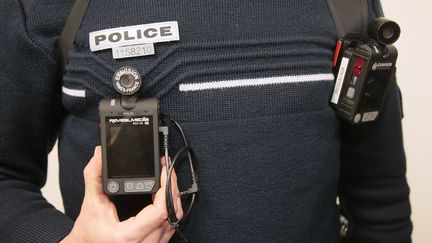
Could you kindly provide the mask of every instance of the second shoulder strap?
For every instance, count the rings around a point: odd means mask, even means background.
[[[366,37],[368,22],[368,0],[326,0],[332,16],[339,37],[341,37],[347,33],[359,33]]]
[[[90,0],[76,0],[76,1],[67,19],[63,30],[59,38],[57,45],[57,62],[59,75],[63,76],[65,68],[68,61],[68,54],[73,44],[76,35],[81,25],[83,19],[87,10]]]

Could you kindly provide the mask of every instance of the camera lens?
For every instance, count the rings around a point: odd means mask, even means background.
[[[138,92],[141,86],[141,77],[138,71],[131,67],[129,67],[125,66],[127,67],[122,67],[116,71],[113,77],[113,85],[117,92],[118,92],[123,95],[132,95]]]
[[[125,74],[120,77],[120,85],[126,88],[130,88],[134,85],[135,81],[134,83],[134,78],[133,76],[129,74]]]
[[[389,28],[385,28],[383,31],[383,37],[386,39],[391,39],[393,37],[394,33],[393,29]]]
[[[395,22],[384,18],[376,18],[370,23],[369,28],[369,33],[370,37],[376,40],[379,44],[384,45],[390,45],[397,41],[400,35],[400,29],[399,25]]]

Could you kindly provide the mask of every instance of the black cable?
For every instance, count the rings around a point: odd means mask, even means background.
[[[196,171],[195,166],[195,156],[193,150],[190,148],[184,132],[182,128],[179,123],[167,115],[161,114],[162,120],[164,120],[168,127],[173,123],[181,135],[184,145],[175,155],[173,159],[170,164],[166,163],[167,167],[166,196],[166,204],[168,215],[168,223],[174,228],[177,233],[185,242],[189,242],[180,230],[184,227],[184,223],[187,219],[190,214],[196,199],[196,195],[198,191],[198,180]],[[183,215],[183,218],[180,220],[177,218],[174,205],[175,205],[172,192],[171,185],[171,176],[175,165],[181,155],[185,153],[186,151],[191,171],[192,183],[190,187],[186,191],[182,191],[180,194],[181,197],[191,195],[191,200],[187,209]],[[164,147],[165,151],[166,155],[168,147],[166,143]],[[167,137],[164,137],[164,143],[167,142]],[[181,227],[180,223],[183,222],[182,227]]]
[[[168,169],[167,181],[166,190],[166,198],[168,214],[168,217],[171,225],[174,227],[178,225],[179,221],[176,216],[174,206],[174,201],[172,197],[171,182],[171,176],[175,165],[178,160],[179,156],[185,152],[186,151],[189,153],[193,154],[193,152],[190,147],[186,147],[181,148],[174,157],[172,161],[171,165]],[[191,186],[187,191],[183,192],[184,195],[192,194],[193,195],[198,192],[196,191],[198,190],[191,190],[191,188],[195,189],[197,187]],[[190,212],[190,207],[189,207],[183,217],[185,220]]]
[[[195,201],[196,195],[196,193],[193,193],[191,197],[191,201],[189,205],[188,209],[184,214],[184,219],[187,219],[189,215],[190,214]]]
[[[187,147],[183,147],[183,148],[179,150],[173,159],[170,166],[167,169],[168,175],[167,173],[166,192],[166,203],[168,214],[168,218],[170,225],[174,227],[174,228],[178,226],[179,221],[176,215],[174,206],[174,202],[171,187],[171,177],[174,166],[177,161],[178,157]]]
[[[182,128],[178,122],[169,117],[168,117],[174,124],[177,128],[179,131],[181,135],[185,146],[188,147],[189,147],[189,145],[184,132]],[[188,158],[190,162],[190,167],[192,175],[192,176],[196,176],[195,170],[194,167],[194,160],[192,158],[191,151],[188,151]]]
[[[183,148],[179,150],[173,159],[171,165],[168,170],[166,190],[166,200],[168,215],[168,221],[169,223],[176,231],[185,242],[189,242],[181,232],[179,224],[180,222],[176,215],[174,204],[175,203],[172,196],[171,185],[171,176],[173,172],[174,168],[175,165],[178,160],[178,158],[184,151],[189,150],[191,149],[187,147],[183,147]],[[184,220],[187,218],[185,214],[182,220]]]
[[[182,138],[183,142],[186,147],[189,147],[189,145],[184,132],[182,128],[178,122],[173,119],[169,116],[165,114],[161,115],[166,119],[168,120],[168,126],[169,124],[169,123],[173,123],[176,127],[178,131],[179,131]],[[190,164],[191,174],[192,172],[193,176],[196,176],[194,161],[190,152],[188,152],[188,157]]]

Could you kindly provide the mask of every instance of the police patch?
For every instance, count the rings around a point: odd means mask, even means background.
[[[131,26],[121,27],[96,31],[90,33],[89,36],[90,49],[92,52],[129,45],[164,42],[176,41],[180,40],[177,20],[176,21],[163,22]]]

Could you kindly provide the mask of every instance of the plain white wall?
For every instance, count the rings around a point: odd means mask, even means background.
[[[409,1],[395,0],[381,0],[386,16],[398,22],[402,30],[402,35],[396,45],[399,49],[398,70],[398,81],[402,91],[405,117],[403,121],[405,147],[408,161],[408,179],[411,189],[411,200],[413,211],[412,217],[414,224],[413,242],[432,242],[432,234],[429,222],[432,218],[432,197],[431,193],[432,179],[432,131],[431,127],[432,123],[432,80],[431,76],[432,70],[432,52],[429,43],[432,38],[432,29],[429,24],[432,20],[430,13],[432,9],[432,2],[428,0],[413,0]],[[49,156],[48,181],[42,191],[46,198],[59,209],[63,210],[62,201],[59,190],[58,173],[57,146]]]
[[[48,160],[48,171],[47,180],[45,185],[42,189],[42,192],[46,199],[53,205],[58,209],[63,212],[64,212],[64,210],[62,198],[60,193],[59,180],[59,172],[58,155],[57,148],[58,150],[57,143],[49,155]]]

